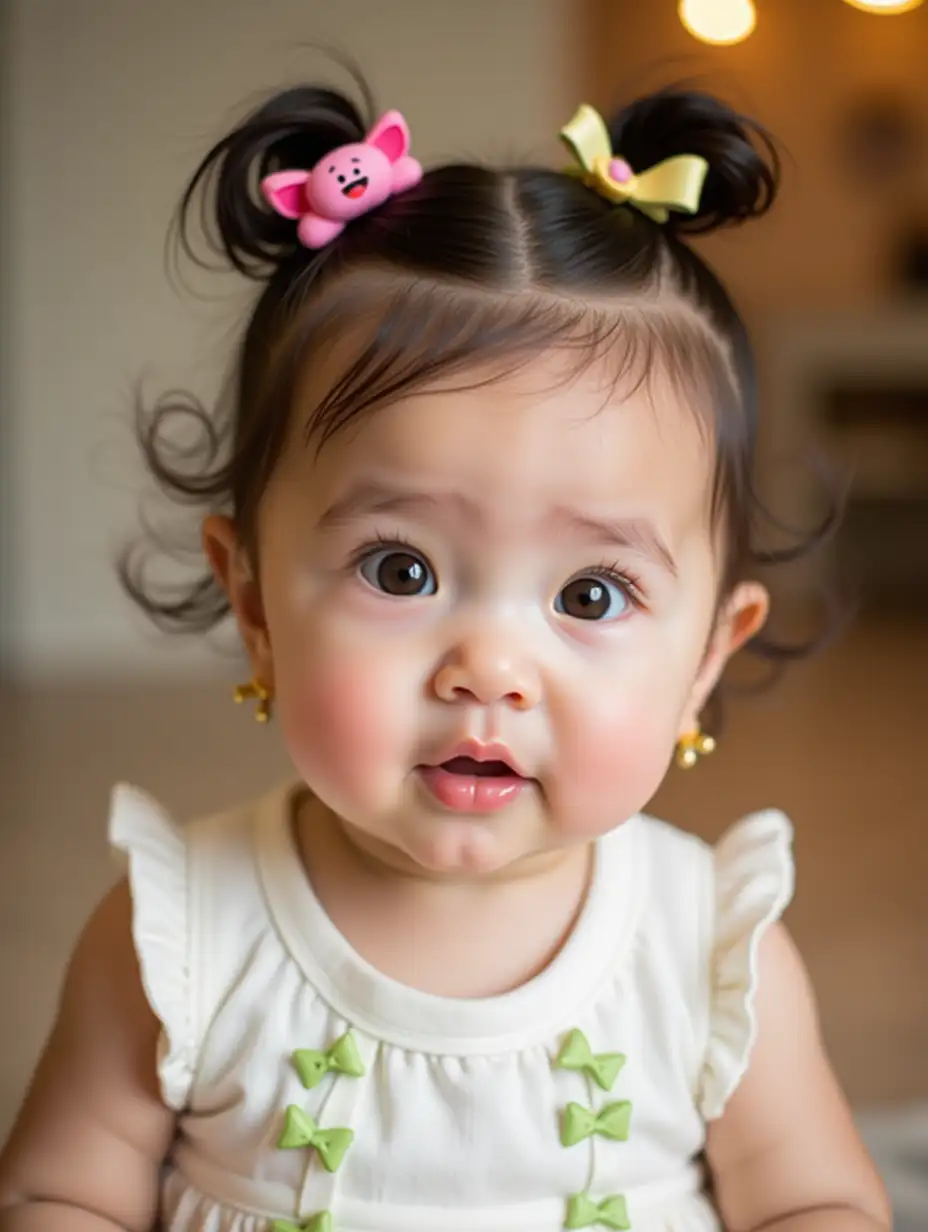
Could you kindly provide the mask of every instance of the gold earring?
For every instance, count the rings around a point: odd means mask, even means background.
[[[253,678],[249,683],[237,686],[234,691],[234,700],[236,704],[240,704],[247,700],[257,700],[257,705],[254,716],[255,720],[260,723],[267,723],[270,717],[272,698],[270,689],[260,682],[257,678]]]
[[[700,758],[709,755],[714,752],[717,746],[715,739],[711,736],[704,733],[697,726],[695,730],[680,737],[677,742],[675,756],[677,765],[683,769],[689,769],[695,766]]]

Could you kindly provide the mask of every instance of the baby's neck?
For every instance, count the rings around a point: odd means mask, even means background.
[[[298,849],[317,897],[339,931],[364,959],[393,980],[438,996],[476,998],[501,995],[530,981],[552,961],[573,929],[584,903],[592,869],[592,848],[580,847],[545,853],[487,879],[440,881],[379,858],[379,854],[358,843],[347,828],[314,800],[306,800],[295,818]]]

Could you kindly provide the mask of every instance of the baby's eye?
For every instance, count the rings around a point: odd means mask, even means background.
[[[591,575],[574,579],[565,586],[555,598],[555,611],[575,619],[592,622],[602,622],[617,619],[626,613],[631,602],[627,587],[617,580],[595,575]]]
[[[337,179],[339,183],[345,183],[346,177],[343,175],[338,175]]]
[[[421,557],[409,551],[395,548],[385,548],[370,553],[359,565],[360,574],[368,584],[386,594],[399,597],[418,597],[434,595],[437,591],[437,580],[427,562]]]

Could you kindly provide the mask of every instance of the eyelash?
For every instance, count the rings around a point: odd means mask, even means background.
[[[625,569],[620,568],[617,562],[603,562],[598,565],[574,575],[576,580],[588,577],[600,578],[620,587],[626,594],[630,602],[637,608],[642,608],[646,605],[640,579]]]
[[[388,536],[378,534],[371,540],[359,546],[349,557],[348,566],[349,571],[356,571],[366,560],[379,553],[389,549],[407,552],[418,557],[422,557],[427,562],[428,558],[405,537],[398,533]]]
[[[567,582],[587,577],[600,578],[621,588],[635,607],[641,609],[646,605],[640,578],[619,566],[618,562],[607,560],[580,572]],[[390,549],[406,552],[421,557],[428,563],[428,557],[399,532],[391,535],[376,534],[373,539],[361,545],[354,551],[349,559],[348,567],[351,572],[356,572],[365,561],[380,552]]]

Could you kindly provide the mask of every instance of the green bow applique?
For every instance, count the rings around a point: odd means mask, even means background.
[[[626,1062],[626,1057],[620,1053],[606,1053],[594,1054],[585,1036],[580,1030],[574,1029],[567,1036],[555,1062],[557,1068],[585,1073],[605,1092],[611,1090],[619,1073]]]
[[[292,1059],[300,1080],[306,1089],[312,1089],[329,1073],[336,1073],[351,1077],[362,1077],[365,1073],[365,1068],[353,1036],[350,1031],[344,1034],[326,1051],[306,1049],[295,1051]]]
[[[626,1232],[631,1228],[625,1196],[617,1195],[608,1197],[599,1203],[594,1202],[587,1194],[576,1194],[569,1198],[565,1229],[581,1229],[595,1227],[601,1227]]]
[[[315,1121],[297,1106],[292,1105],[286,1109],[285,1127],[277,1144],[279,1149],[289,1149],[309,1147],[316,1150],[323,1165],[328,1172],[336,1172],[354,1139],[354,1132],[347,1128],[320,1129]]]
[[[333,1232],[333,1223],[331,1215],[328,1211],[322,1211],[311,1217],[308,1221],[301,1224],[285,1220],[273,1220],[270,1225],[272,1232]]]
[[[596,1134],[617,1141],[625,1141],[628,1137],[632,1105],[628,1100],[606,1105],[598,1114],[576,1103],[570,1102],[565,1109],[561,1134],[561,1142],[566,1147],[572,1146]]]

